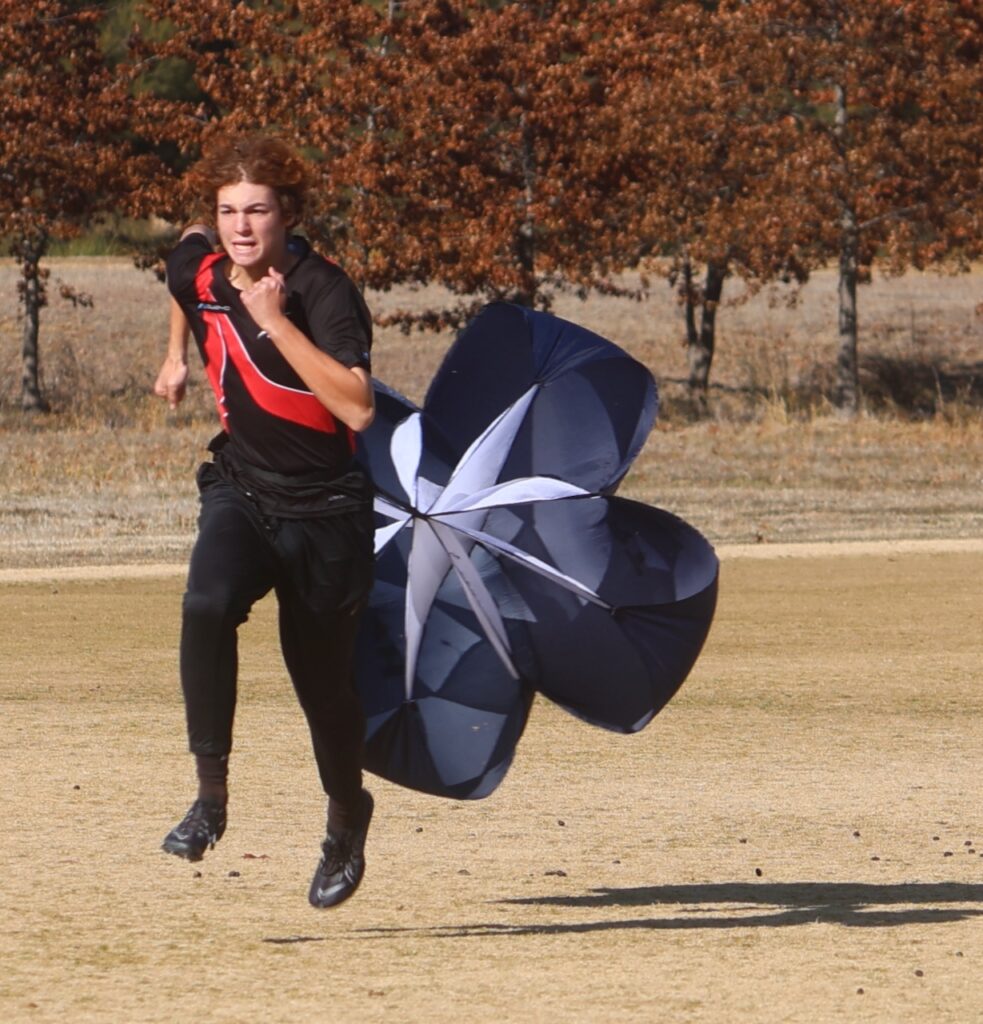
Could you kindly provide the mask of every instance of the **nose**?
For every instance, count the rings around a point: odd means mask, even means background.
[[[234,218],[234,226],[237,233],[241,235],[246,235],[250,233],[250,224],[249,219],[245,211],[237,211]]]

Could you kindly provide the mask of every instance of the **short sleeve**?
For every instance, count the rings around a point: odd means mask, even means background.
[[[198,269],[203,259],[212,253],[213,249],[206,236],[198,232],[190,234],[178,244],[168,257],[166,265],[166,278],[169,291],[185,309],[193,307],[197,300],[195,280]]]
[[[371,316],[364,300],[352,281],[341,271],[326,276],[312,292],[305,313],[311,337],[316,346],[349,368],[359,366],[367,370],[371,369],[370,353],[372,338]]]

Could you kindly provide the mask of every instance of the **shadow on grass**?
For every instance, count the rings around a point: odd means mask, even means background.
[[[862,356],[860,363],[861,382],[865,400],[876,408],[891,409],[910,416],[921,417],[942,414],[948,407],[979,408],[983,405],[983,362],[957,364],[935,359],[910,358],[880,354]]]
[[[375,937],[412,933],[434,937],[461,937],[555,935],[634,930],[713,930],[788,927],[818,923],[837,924],[852,927],[887,927],[949,923],[983,916],[983,884],[935,883],[886,884],[801,882],[797,883],[722,883],[657,886],[621,889],[596,889],[582,895],[516,898],[498,901],[511,906],[553,907],[571,911],[592,910],[612,911],[631,908],[666,908],[667,914],[596,919],[532,924],[499,922],[452,925],[424,928],[391,928],[359,929],[360,934]]]
[[[910,420],[919,420],[949,414],[972,414],[983,409],[983,362],[954,362],[939,356],[917,354],[912,356],[872,353],[859,356],[859,375],[863,405],[867,411]],[[753,414],[756,409],[778,402],[790,412],[805,415],[820,409],[832,407],[835,388],[834,367],[817,365],[799,381],[780,380],[764,385],[751,382],[740,386],[710,381],[708,401],[715,414],[726,420]],[[660,386],[671,385],[673,389],[663,394],[665,413],[682,422],[692,422],[706,417],[708,408],[688,391],[686,379],[660,376]]]

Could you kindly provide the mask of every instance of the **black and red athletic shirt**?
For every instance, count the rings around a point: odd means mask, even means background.
[[[179,243],[167,260],[167,285],[185,313],[197,343],[216,401],[221,422],[238,459],[262,469],[285,475],[323,473],[327,476],[341,475],[350,469],[355,445],[353,432],[320,403],[268,337],[259,338],[260,329],[241,303],[240,293],[228,279],[229,257],[223,252],[216,253],[203,233],[192,233]],[[317,347],[347,367],[362,367],[370,372],[371,316],[359,291],[340,267],[314,253],[302,238],[291,237],[290,248],[299,257],[286,276],[286,315]]]

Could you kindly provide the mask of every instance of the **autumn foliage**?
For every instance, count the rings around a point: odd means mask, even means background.
[[[38,377],[38,316],[46,301],[46,271],[40,263],[52,238],[66,238],[88,227],[101,214],[117,210],[153,167],[152,159],[134,154],[126,140],[129,123],[130,95],[127,76],[108,67],[98,40],[103,11],[96,7],[57,0],[0,0],[0,233],[22,268],[19,297],[23,319],[22,406],[29,411],[46,408]]]
[[[630,262],[630,246],[618,234],[612,197],[628,181],[623,156],[609,141],[616,120],[608,92],[616,72],[605,27],[606,4],[570,0],[559,3],[476,5],[405,3],[386,8],[301,2],[286,11],[271,5],[248,14],[248,33],[237,6],[175,3],[150,5],[174,30],[160,53],[193,63],[202,93],[201,121],[157,108],[156,120],[194,146],[219,125],[273,125],[317,157],[321,180],[318,209],[308,226],[364,284],[384,288],[400,282],[440,282],[462,297],[459,305],[423,316],[427,323],[459,323],[481,300],[497,296],[546,305],[552,288],[600,285]]]
[[[891,273],[938,264],[966,270],[970,259],[978,255],[983,234],[983,130],[980,101],[983,92],[983,6],[971,0],[941,0],[900,4],[891,0],[760,0],[752,4],[731,4],[736,39],[777,57],[773,86],[775,107],[801,127],[801,143],[778,160],[778,171],[796,193],[810,219],[808,239],[822,261],[836,261],[840,270],[839,345],[834,401],[843,409],[855,411],[859,406],[857,370],[857,287],[877,261]]]
[[[819,265],[840,267],[839,359],[834,400],[847,412],[858,408],[858,285],[876,261],[892,272],[935,264],[963,268],[981,252],[981,7],[971,0],[535,0],[232,3],[215,0],[144,0],[135,4],[123,61],[111,69],[100,53],[95,30],[106,5],[0,2],[1,127],[0,213],[4,235],[19,239],[73,230],[99,210],[126,202],[178,222],[196,212],[181,173],[211,134],[229,128],[275,130],[302,148],[316,168],[315,202],[304,228],[363,285],[384,289],[400,283],[440,283],[455,297],[442,307],[396,314],[404,324],[457,325],[489,297],[548,307],[557,291],[643,289],[668,276],[686,313],[691,392],[697,408],[706,410],[718,312],[732,277],[753,290],[773,281],[802,282]],[[183,77],[180,90],[160,88],[162,68]],[[54,89],[31,74],[42,61]]]

